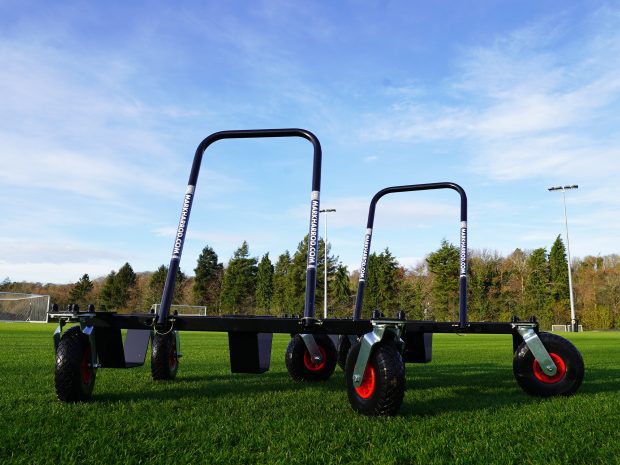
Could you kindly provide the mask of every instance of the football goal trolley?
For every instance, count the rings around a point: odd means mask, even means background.
[[[151,375],[154,380],[171,380],[177,376],[181,358],[180,333],[184,331],[224,332],[228,333],[230,366],[233,373],[264,373],[269,369],[273,333],[284,333],[292,336],[285,353],[286,367],[292,379],[301,382],[321,382],[330,378],[338,365],[343,368],[349,402],[355,411],[370,416],[393,415],[399,411],[405,394],[405,363],[428,363],[432,359],[432,333],[512,334],[513,372],[518,385],[528,394],[541,397],[573,394],[579,387],[584,377],[584,364],[579,351],[567,340],[557,335],[541,331],[535,317],[524,321],[514,317],[509,322],[472,322],[467,319],[467,198],[464,189],[452,182],[444,182],[388,187],[378,192],[370,202],[355,305],[350,318],[325,318],[315,315],[315,291],[317,266],[322,152],[320,142],[311,132],[301,129],[226,130],[211,134],[197,147],[185,193],[162,298],[155,312],[124,314],[96,311],[92,305],[82,311],[75,304],[62,312],[54,305],[49,317],[59,323],[53,337],[56,352],[55,385],[57,398],[65,402],[86,401],[91,397],[98,369],[106,368],[129,368],[143,365],[150,344]],[[209,316],[176,312],[171,307],[176,275],[181,258],[203,156],[210,144],[225,139],[278,138],[299,137],[311,142],[313,153],[310,196],[305,298],[303,314],[300,309],[289,309],[290,316]],[[361,318],[375,212],[379,200],[386,195],[448,188],[457,193],[460,205],[459,321],[448,322],[409,320],[402,311],[389,316],[376,309],[369,318]],[[66,323],[79,323],[64,330]]]

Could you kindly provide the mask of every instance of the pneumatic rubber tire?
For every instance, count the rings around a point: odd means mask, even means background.
[[[319,334],[314,336],[315,341],[318,346],[323,357],[322,362],[318,364],[313,361],[307,348],[301,336],[296,334],[291,340],[286,350],[285,359],[286,366],[290,376],[295,380],[301,382],[310,382],[325,381],[329,379],[334,372],[337,362],[337,354],[336,349],[331,339],[326,335]]]
[[[340,337],[338,349],[338,358],[337,363],[344,372],[346,366],[346,362],[349,351],[351,347],[351,342],[348,335],[341,335]]]
[[[351,347],[347,359],[345,373],[348,397],[352,408],[359,413],[370,416],[391,416],[397,413],[403,401],[405,390],[405,372],[403,360],[400,352],[392,341],[387,341],[373,347],[367,366],[362,379],[362,385],[356,388],[353,383],[353,372],[360,351],[361,343],[357,342]]]
[[[584,376],[584,363],[580,353],[571,342],[559,336],[543,332],[538,335],[541,341],[551,356],[558,370],[554,376],[549,376],[545,374],[524,341],[519,345],[513,359],[513,370],[516,381],[523,390],[530,395],[539,397],[562,396],[568,396],[574,394],[582,383]]]
[[[92,355],[89,337],[82,332],[79,326],[73,326],[64,333],[59,343],[56,353],[55,380],[55,387],[57,398],[64,402],[77,402],[89,400],[95,385],[96,369],[92,364]]]
[[[151,372],[153,380],[171,380],[175,378],[178,370],[179,363],[176,345],[176,333],[173,331],[164,335],[156,333],[153,335],[151,359]]]

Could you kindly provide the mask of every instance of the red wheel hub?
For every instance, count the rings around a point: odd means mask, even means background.
[[[376,386],[376,372],[375,368],[372,364],[368,363],[365,370],[363,377],[362,382],[360,386],[355,388],[356,393],[362,398],[365,399],[370,398],[373,394],[375,390]]]
[[[93,378],[92,357],[92,353],[89,345],[84,351],[80,368],[81,378],[83,384],[90,384]]]
[[[551,376],[547,375],[542,369],[537,360],[534,360],[533,369],[534,376],[540,381],[544,383],[550,384],[554,384],[562,380],[566,373],[566,365],[564,361],[561,357],[554,353],[550,353],[551,358],[556,366],[557,370],[555,375]]]
[[[326,353],[323,347],[319,346],[319,350],[321,354],[322,360],[320,363],[315,362],[307,349],[305,350],[303,359],[305,368],[311,371],[316,372],[322,370],[326,365]]]

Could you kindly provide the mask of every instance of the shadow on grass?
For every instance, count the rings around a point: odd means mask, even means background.
[[[278,393],[309,390],[315,390],[323,392],[345,392],[344,383],[341,372],[336,371],[328,381],[307,383],[297,382],[291,379],[288,373],[269,372],[261,374],[242,374],[210,375],[201,376],[197,375],[181,376],[171,381],[153,381],[159,388],[139,391],[140,390],[130,390],[119,392],[94,393],[92,399],[96,402],[106,402],[140,400],[171,400],[183,398],[215,398],[223,396],[245,395],[249,392],[256,393]]]
[[[400,416],[434,416],[446,413],[495,409],[510,406],[526,405],[541,402],[540,398],[528,396],[518,386],[513,376],[511,367],[487,363],[474,365],[460,364],[425,366],[407,365],[407,391],[403,405],[399,413]],[[145,390],[132,389],[126,384],[127,390],[120,392],[93,393],[93,401],[100,402],[151,400],[160,401],[193,398],[198,399],[240,395],[251,393],[270,393],[277,394],[288,392],[317,391],[324,393],[342,393],[343,402],[347,402],[343,372],[337,368],[329,381],[314,383],[301,383],[293,381],[286,372],[268,372],[260,375],[226,373],[211,375],[189,374],[185,376],[181,375],[174,381],[152,382],[156,385]],[[620,391],[620,369],[596,369],[586,370],[586,378],[577,395],[585,395]]]
[[[509,388],[516,385],[512,369],[512,367],[487,363],[486,364],[468,365],[460,364],[428,366],[421,370],[416,369],[414,364],[407,367],[407,385],[412,388],[421,389],[456,387],[462,386],[466,387],[475,386],[482,388]],[[590,368],[586,366],[584,380],[580,391],[594,393],[616,391],[620,391],[620,369]]]
[[[479,364],[475,366],[467,365],[440,365],[420,375],[413,370],[408,370],[407,388],[409,393],[420,391],[413,400],[411,395],[406,396],[400,412],[400,416],[433,416],[453,412],[462,412],[495,409],[507,406],[516,406],[544,402],[544,398],[530,396],[520,389],[514,377],[511,368],[492,364]],[[588,369],[587,368],[583,383],[576,395],[586,395],[620,391],[620,369]],[[424,398],[424,391],[442,389],[447,395]]]

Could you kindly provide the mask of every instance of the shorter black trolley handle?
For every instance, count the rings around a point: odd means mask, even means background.
[[[419,184],[389,187],[381,190],[375,194],[370,203],[367,225],[367,229],[364,241],[362,260],[360,268],[358,286],[353,319],[357,320],[361,319],[362,306],[367,273],[368,259],[372,235],[376,205],[380,198],[388,194],[394,193],[416,191],[443,189],[452,189],[458,192],[460,196],[460,249],[459,272],[459,327],[464,328],[467,323],[467,199],[466,194],[462,187],[455,183],[447,182]]]
[[[188,184],[184,197],[178,228],[175,236],[172,255],[160,306],[157,323],[162,326],[167,321],[172,300],[175,282],[186,234],[190,213],[203,154],[212,143],[222,139],[270,138],[277,137],[301,137],[311,142],[314,148],[309,236],[304,316],[310,319],[314,318],[314,308],[318,251],[319,209],[322,153],[320,143],[316,136],[309,131],[302,129],[291,128],[285,129],[236,130],[216,132],[205,138],[196,149]]]

